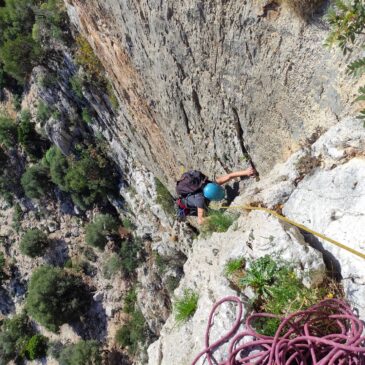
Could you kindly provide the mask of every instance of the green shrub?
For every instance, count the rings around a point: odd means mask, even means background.
[[[127,292],[125,297],[124,298],[124,304],[123,311],[126,313],[130,314],[134,312],[136,303],[137,301],[137,294],[136,287],[133,287]]]
[[[52,115],[52,111],[51,107],[44,102],[43,101],[39,101],[37,109],[37,121],[43,124],[49,120],[49,119]]]
[[[92,116],[89,109],[87,108],[83,108],[82,111],[82,119],[85,123],[90,124],[92,123]]]
[[[114,276],[122,271],[122,259],[116,254],[114,254],[104,263],[103,268],[103,274],[106,279],[110,279]]]
[[[365,27],[365,3],[361,0],[346,1],[340,0],[336,0],[329,9],[327,15],[327,20],[332,28],[326,40],[326,46],[332,46],[337,43],[345,55],[348,53],[353,51],[354,46],[363,47],[363,38],[357,43],[359,35],[362,35]],[[362,57],[355,60],[347,67],[348,74],[358,77],[362,76],[365,72],[365,57]],[[355,101],[365,101],[365,86],[359,88],[359,94]],[[364,121],[364,127],[365,125],[365,109],[360,111],[358,118]]]
[[[310,289],[305,287],[295,273],[291,264],[284,261],[277,261],[267,255],[250,263],[249,267],[241,283],[246,286],[250,286],[254,290],[256,297],[253,304],[257,311],[275,314],[281,316],[286,316],[292,312],[304,309],[318,302],[325,294],[323,289]],[[260,333],[270,336],[274,335],[280,322],[279,319],[273,318],[265,319],[257,321],[256,328]]]
[[[25,355],[28,360],[33,360],[44,357],[46,355],[48,342],[47,338],[42,335],[38,334],[31,337],[25,348]]]
[[[99,150],[95,148],[90,147],[86,150],[81,151],[81,159],[69,159],[69,168],[65,177],[65,182],[67,187],[67,191],[70,192],[74,203],[82,209],[86,209],[96,202],[99,201],[105,201],[108,194],[115,194],[117,185],[116,176],[114,169],[109,162]]]
[[[191,290],[185,289],[182,297],[177,299],[175,303],[174,304],[175,318],[177,322],[184,322],[188,320],[195,312],[197,308],[198,298],[199,300],[199,295],[193,291]]]
[[[18,141],[25,151],[28,154],[32,157],[37,159],[41,158],[43,153],[42,148],[42,144],[43,144],[35,130],[34,126],[31,122],[31,115],[28,110],[24,110],[21,114],[20,121],[17,128]]]
[[[128,218],[124,218],[122,221],[122,226],[131,231],[135,230],[136,228],[135,224]]]
[[[26,307],[30,315],[38,322],[51,331],[56,332],[62,324],[76,321],[88,309],[90,302],[90,295],[80,277],[72,275],[63,269],[44,266],[33,272],[28,288],[28,294],[26,302]]]
[[[142,248],[142,243],[139,238],[135,238],[132,240],[123,241],[121,247],[120,251],[120,255],[122,260],[122,269],[125,276],[130,276],[134,273],[138,266],[140,261],[140,256]]]
[[[52,182],[58,186],[61,190],[66,191],[68,190],[65,178],[68,171],[69,165],[66,157],[62,154],[61,150],[54,146],[46,152],[46,161],[49,165],[50,175]]]
[[[17,128],[15,122],[10,118],[4,116],[0,116],[0,144],[4,145],[7,148],[15,147],[17,143]]]
[[[26,76],[28,76],[34,67],[39,61],[42,55],[42,51],[40,45],[32,39],[31,35],[18,35],[17,38],[6,40],[0,49],[0,57],[4,66],[4,70],[21,84],[24,84]]]
[[[57,359],[60,365],[101,365],[102,363],[101,352],[99,344],[95,341],[90,340],[88,341],[80,341],[77,343],[66,347],[61,351],[59,356]]]
[[[166,279],[166,287],[169,293],[175,292],[174,291],[179,285],[180,279],[178,277],[174,276],[168,276]]]
[[[125,325],[120,328],[117,332],[115,338],[118,345],[124,348],[127,348],[129,355],[134,355],[138,352],[139,347],[145,343],[148,331],[145,320],[142,313],[139,309],[135,309],[131,314],[130,318]]]
[[[24,214],[19,204],[17,204],[14,206],[14,210],[12,218],[12,228],[18,233],[19,233],[21,226],[21,224],[23,217]]]
[[[157,204],[161,205],[161,206],[166,213],[172,216],[176,215],[175,214],[175,203],[173,198],[167,188],[156,178],[155,181],[157,197],[156,200]]]
[[[49,245],[49,241],[47,235],[43,232],[36,228],[27,231],[23,236],[20,243],[20,249],[21,253],[30,257],[34,258],[39,256],[43,256]]]
[[[114,217],[109,214],[100,214],[95,218],[93,222],[89,223],[86,227],[85,232],[86,232],[85,239],[86,243],[92,246],[96,247],[103,250],[107,242],[107,235],[117,234],[118,225],[118,221]]]
[[[224,268],[224,270],[225,276],[229,278],[237,272],[243,269],[245,262],[244,258],[235,258],[237,259],[232,259],[227,262]]]
[[[34,333],[32,328],[28,317],[24,314],[19,314],[10,319],[5,319],[1,327],[0,336],[0,365],[6,365],[12,360],[18,361],[22,359],[24,355],[26,345],[31,337]]]
[[[235,217],[224,212],[219,211],[215,210],[210,210],[208,215],[204,220],[201,230],[203,234],[210,234],[214,232],[226,232],[231,225],[232,225],[236,218]]]
[[[44,166],[40,164],[35,164],[34,166],[28,167],[24,173],[21,178],[21,184],[27,197],[37,199],[39,199],[49,194],[51,190],[52,186],[50,179],[49,170]]]
[[[6,263],[4,254],[1,251],[0,254],[0,284],[1,286],[3,279],[4,281],[5,275],[4,271],[5,265]]]
[[[71,77],[69,81],[71,86],[71,88],[77,97],[81,98],[79,99],[83,98],[83,86],[84,82],[82,78],[80,76],[76,75],[75,75]]]
[[[169,259],[166,257],[162,256],[157,252],[154,253],[155,261],[159,274],[161,274],[165,273],[168,269],[169,263]]]
[[[114,91],[112,84],[109,80],[107,83],[107,94],[108,96],[113,109],[113,110],[117,110],[119,106],[119,103]]]

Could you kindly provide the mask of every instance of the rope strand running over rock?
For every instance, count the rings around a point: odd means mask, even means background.
[[[209,317],[205,338],[205,349],[198,354],[191,364],[195,365],[204,355],[209,365],[217,364],[222,365],[256,364],[265,365],[365,365],[365,338],[362,334],[364,329],[363,323],[357,318],[348,304],[340,300],[334,299],[324,300],[306,310],[300,311],[280,319],[280,324],[274,336],[272,337],[259,334],[253,328],[256,321],[268,318],[280,318],[276,315],[264,313],[251,314],[246,320],[245,329],[242,333],[237,333],[241,323],[243,308],[241,300],[237,297],[226,297],[214,305]],[[218,309],[222,304],[229,302],[237,303],[237,314],[236,319],[230,331],[225,334],[211,345],[209,343],[210,332],[213,325],[213,319]],[[228,352],[224,361],[219,363],[214,359],[213,354],[220,346],[230,340]]]

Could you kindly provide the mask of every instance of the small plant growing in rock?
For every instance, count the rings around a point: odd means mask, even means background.
[[[203,234],[208,235],[214,232],[226,232],[231,225],[232,225],[236,218],[233,216],[217,210],[210,210],[207,217],[205,219],[201,230]]]
[[[42,335],[40,334],[35,334],[37,335],[32,336],[26,346],[25,351],[25,355],[28,360],[33,360],[44,357],[46,355],[47,349],[48,339]]]
[[[275,260],[271,256],[267,255],[251,262],[244,277],[241,281],[241,285],[249,286],[254,290],[256,297],[253,302],[256,311],[270,313],[281,316],[300,310],[305,309],[321,300],[326,294],[324,289],[310,288],[305,287],[295,273],[289,262]],[[280,320],[276,318],[266,318],[261,321],[259,320],[256,325],[256,329],[264,335],[273,336],[277,330]]]
[[[20,249],[21,253],[28,256],[33,258],[43,256],[47,249],[49,245],[49,241],[47,235],[43,232],[36,228],[27,231],[23,236],[20,243]]]
[[[244,275],[245,260],[241,257],[233,259],[232,259],[228,261],[225,265],[224,270],[224,274],[225,276],[235,287],[240,288],[242,287],[241,280]]]
[[[122,272],[123,264],[122,259],[116,254],[114,254],[104,263],[103,268],[103,274],[106,279],[110,279],[117,274]]]
[[[192,317],[196,310],[199,297],[197,293],[191,290],[187,289],[185,289],[182,297],[178,298],[175,302],[174,306],[175,318],[176,321],[181,323],[186,321],[191,317]]]
[[[155,181],[157,197],[156,200],[157,204],[161,205],[161,206],[166,213],[172,216],[175,214],[175,204],[173,199],[170,193],[166,187],[161,183],[161,181],[156,178]]]
[[[102,365],[102,359],[100,346],[97,342],[92,340],[86,341],[79,341],[78,343],[70,345],[61,350],[57,359],[60,365]]]
[[[109,214],[100,214],[95,218],[93,222],[89,223],[86,227],[86,234],[85,239],[87,244],[96,247],[103,250],[108,240],[107,237],[117,233],[118,226],[119,224],[116,218],[115,218]]]

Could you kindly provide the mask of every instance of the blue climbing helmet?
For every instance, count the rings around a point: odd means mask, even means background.
[[[203,191],[204,197],[210,200],[214,201],[218,201],[224,199],[225,195],[225,191],[224,190],[219,184],[215,183],[208,183],[203,189]]]

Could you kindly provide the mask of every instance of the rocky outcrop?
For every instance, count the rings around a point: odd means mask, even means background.
[[[323,45],[327,32],[326,25],[317,15],[307,24],[283,6],[273,5],[271,10],[264,12],[260,2],[249,1],[245,2],[237,1],[210,3],[191,1],[178,2],[101,0],[65,0],[73,23],[91,43],[113,82],[121,102],[121,111],[115,125],[110,126],[119,143],[135,154],[136,158],[172,187],[172,181],[180,172],[180,166],[200,169],[212,175],[238,167],[247,149],[261,174],[267,173],[276,163],[287,159],[308,138],[319,128],[326,129],[337,122],[341,116],[347,113],[348,99],[357,86],[345,75],[340,53],[330,52]]]
[[[195,241],[190,257],[184,267],[185,276],[175,292],[175,296],[181,296],[184,289],[189,288],[199,294],[198,308],[194,315],[186,324],[178,325],[173,316],[169,318],[162,330],[159,340],[149,347],[149,365],[175,364],[177,358],[181,364],[190,364],[193,359],[204,347],[204,336],[209,310],[214,303],[225,296],[236,295],[236,291],[230,288],[229,282],[224,275],[224,265],[232,258],[243,257],[248,260],[258,258],[268,254],[272,256],[279,256],[286,260],[290,260],[301,273],[303,269],[313,272],[312,284],[317,284],[322,281],[325,268],[320,254],[304,242],[303,238],[297,229],[280,223],[275,219],[262,212],[256,212],[242,216],[227,233],[220,234],[216,233],[207,239],[200,239]],[[215,325],[211,338],[211,344],[230,329],[235,319],[235,308],[231,305],[227,305],[220,310],[219,317],[214,320]],[[251,310],[248,297],[244,295],[245,308],[246,314]],[[224,346],[216,356],[217,361],[222,361],[225,350]]]
[[[192,319],[182,326],[177,326],[173,316],[168,319],[162,330],[160,339],[149,347],[149,365],[159,365],[175,363],[177,358],[187,365],[204,346],[204,335],[208,316],[207,309],[224,296],[235,294],[223,274],[224,265],[232,257],[256,258],[266,254],[277,255],[284,259],[294,262],[297,267],[311,271],[312,282],[305,282],[308,285],[319,283],[323,275],[324,263],[333,274],[340,274],[345,291],[346,298],[359,312],[362,319],[365,315],[363,303],[364,291],[364,260],[323,240],[307,234],[263,212],[243,213],[236,224],[226,234],[215,234],[210,238],[196,240],[184,268],[185,276],[175,294],[180,296],[185,288],[190,288],[199,293],[198,308]],[[364,157],[365,131],[361,122],[353,118],[347,118],[333,127],[313,144],[297,152],[286,163],[277,165],[266,177],[257,182],[252,182],[234,202],[236,206],[251,203],[282,210],[286,216],[365,254],[363,227],[365,223],[364,218],[364,187],[365,161]],[[219,319],[214,321],[216,334],[211,337],[211,342],[229,329],[235,318],[235,308],[224,307],[220,312]],[[224,356],[224,347],[218,351],[217,359]],[[245,296],[242,296],[246,311],[250,310]]]

